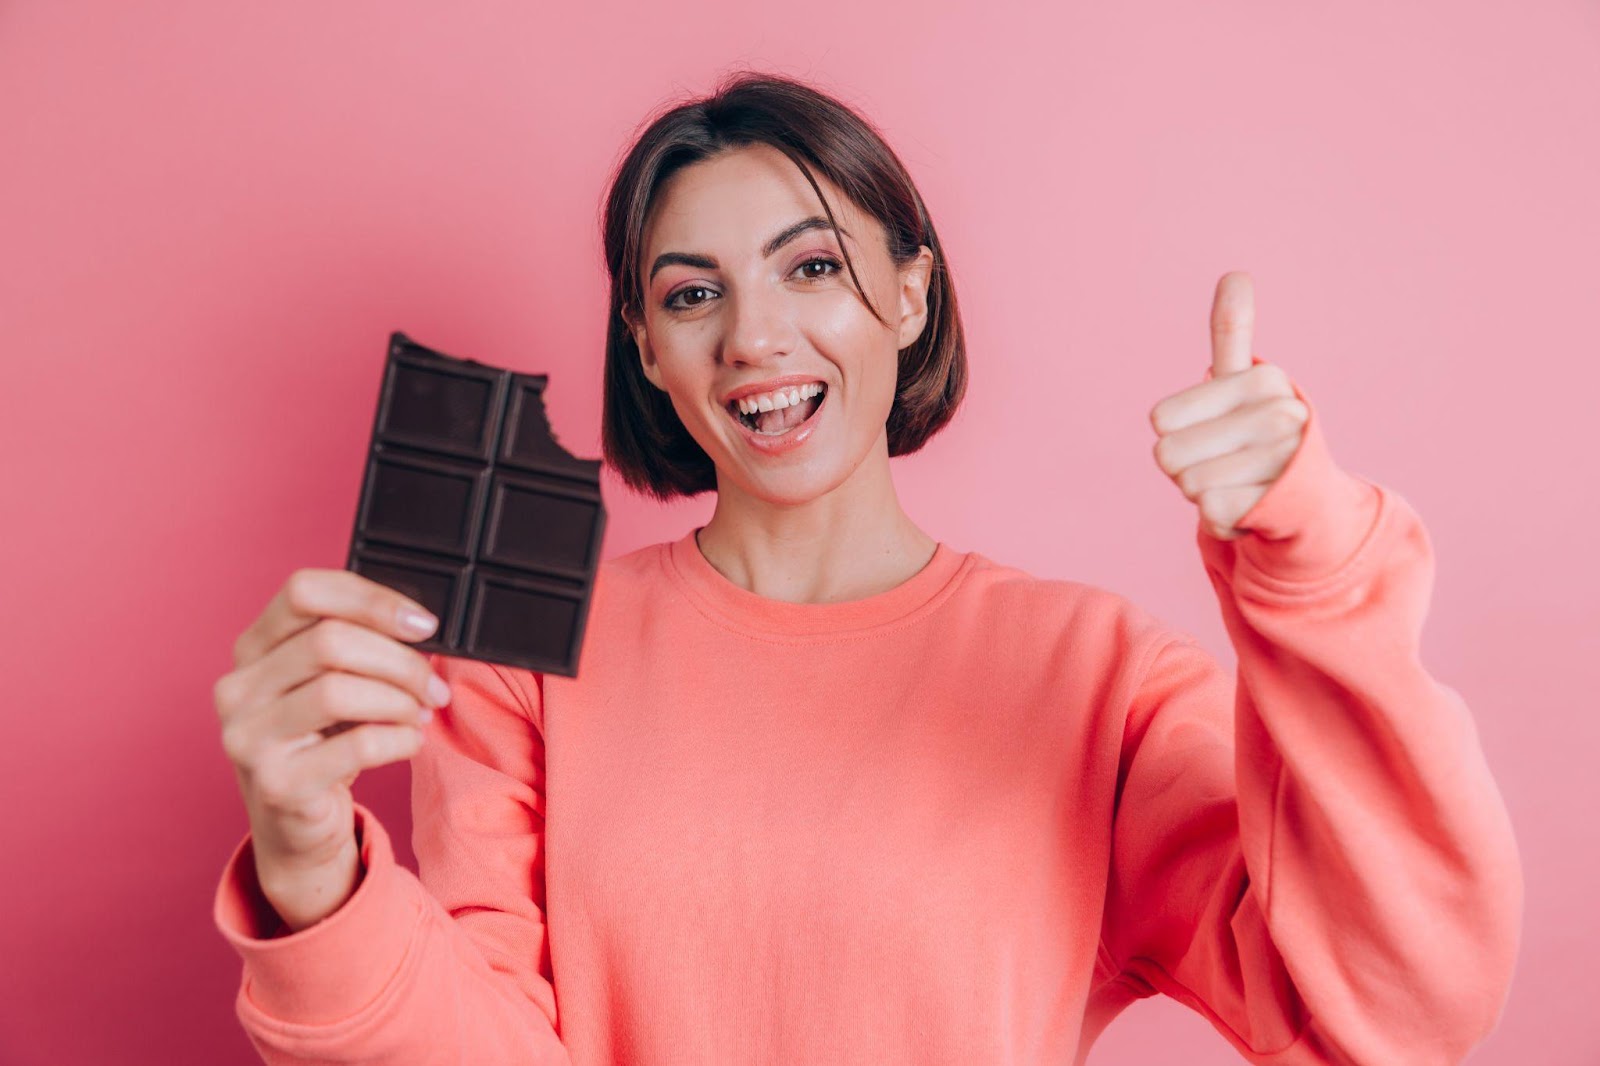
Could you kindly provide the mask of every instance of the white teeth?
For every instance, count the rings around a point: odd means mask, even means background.
[[[777,390],[751,397],[745,397],[735,401],[738,410],[743,414],[753,414],[763,411],[780,410],[790,406],[794,406],[825,391],[821,383],[809,383],[803,386]]]

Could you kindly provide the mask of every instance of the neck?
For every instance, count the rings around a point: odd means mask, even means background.
[[[815,499],[796,504],[778,504],[747,493],[720,475],[715,512],[698,534],[699,548],[709,564],[735,584],[764,597],[798,603],[830,603],[861,599],[894,588],[922,569],[933,556],[938,543],[914,524],[901,507],[890,477],[886,441],[881,436],[877,446],[843,484]]]

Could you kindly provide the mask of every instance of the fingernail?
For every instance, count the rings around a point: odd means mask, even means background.
[[[434,711],[430,708],[424,707],[421,711],[419,717],[421,723],[426,724],[432,721],[434,717]]]
[[[451,693],[448,684],[436,674],[430,677],[427,688],[427,695],[430,701],[437,706],[441,706],[449,702]]]
[[[403,628],[419,636],[423,636],[433,631],[438,623],[436,618],[427,612],[411,608],[403,608],[401,614],[401,623]]]

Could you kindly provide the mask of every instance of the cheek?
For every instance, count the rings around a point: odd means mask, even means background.
[[[819,349],[830,356],[853,382],[853,397],[857,405],[876,411],[880,407],[885,417],[892,404],[898,377],[898,353],[895,346],[896,334],[884,327],[858,299],[851,298],[848,306],[833,308],[817,322],[811,335]]]
[[[680,335],[652,349],[661,383],[678,418],[690,435],[704,448],[711,450],[717,437],[717,412],[711,408],[706,398],[711,392],[712,363],[705,355],[705,347],[694,338]]]
[[[867,369],[866,363],[877,360],[883,351],[894,353],[895,334],[884,326],[854,293],[830,293],[826,298],[818,297],[804,311],[806,332],[823,351],[857,354],[858,369]]]
[[[825,338],[834,343],[847,345],[853,349],[866,350],[879,341],[883,329],[867,308],[853,292],[834,291],[824,295],[814,295],[802,309],[808,333],[817,338]]]
[[[656,342],[652,351],[661,385],[675,398],[680,396],[688,397],[699,387],[703,393],[704,358],[692,338],[676,335],[664,337]]]

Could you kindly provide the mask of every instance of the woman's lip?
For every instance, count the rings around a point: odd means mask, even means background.
[[[785,434],[773,436],[759,433],[747,426],[739,416],[724,406],[723,410],[727,412],[748,444],[755,450],[770,455],[785,453],[803,444],[812,434],[831,394],[831,390],[821,394],[817,408],[805,421]]]
[[[783,388],[796,387],[812,383],[826,384],[822,379],[805,375],[788,375],[742,386],[722,396],[722,403],[725,407],[737,400],[752,395],[757,395]]]

